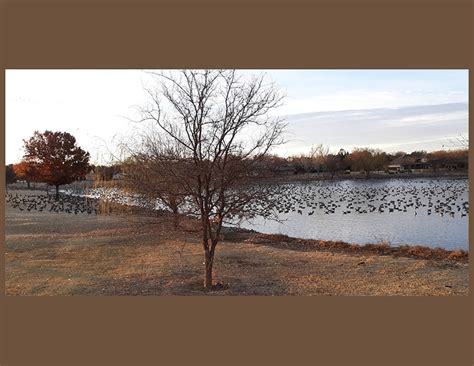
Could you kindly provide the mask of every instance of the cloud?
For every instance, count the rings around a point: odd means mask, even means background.
[[[421,149],[430,150],[440,149],[452,139],[461,134],[466,134],[468,130],[468,103],[448,103],[435,105],[423,105],[395,108],[382,108],[328,112],[318,112],[290,115],[286,116],[288,127],[287,137],[290,141],[286,145],[279,148],[276,152],[283,155],[307,152],[313,144],[322,143],[331,146],[334,152],[342,148],[349,150],[355,147],[366,147],[379,148],[389,151],[403,150],[408,151]]]
[[[467,102],[467,94],[457,91],[412,90],[394,91],[356,89],[354,90],[344,90],[331,93],[327,93],[305,97],[288,97],[285,101],[285,105],[280,108],[278,112],[283,115],[290,115],[300,113],[306,113],[328,111],[335,111],[358,110],[373,109],[382,107],[387,108],[397,108],[405,106],[436,105]]]
[[[409,149],[421,147],[427,149],[441,148],[445,140],[467,132],[468,70],[262,70],[288,95],[283,106],[272,114],[279,116],[286,115],[291,126],[287,137],[292,141],[277,150],[282,154],[291,154],[306,151],[315,143],[324,143],[333,147],[374,146]],[[113,149],[116,140],[114,136],[133,135],[133,125],[126,119],[135,117],[134,105],[141,105],[148,99],[142,85],[149,83],[149,76],[139,70],[6,70],[6,163],[19,161],[22,155],[22,139],[30,137],[34,131],[47,129],[67,131],[75,135],[80,145],[89,151],[98,162],[109,149]],[[246,70],[247,75],[261,70]]]

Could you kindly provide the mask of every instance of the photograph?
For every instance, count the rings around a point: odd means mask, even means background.
[[[12,296],[469,296],[469,191],[468,168],[469,138],[469,69],[6,69],[5,80],[5,295]]]

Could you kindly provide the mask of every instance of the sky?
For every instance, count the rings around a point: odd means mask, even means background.
[[[457,137],[468,134],[468,70],[246,70],[242,73],[265,73],[267,80],[274,82],[285,95],[284,104],[272,113],[287,120],[286,144],[274,149],[276,154],[286,156],[309,152],[312,145],[325,144],[334,153],[341,148],[350,151],[355,147],[379,148],[389,152],[423,150],[431,151],[452,147]],[[134,133],[137,106],[143,106],[148,100],[143,87],[150,84],[150,75],[142,70],[6,70],[6,147],[5,156],[7,164],[19,162],[23,155],[23,140],[30,138],[35,130],[65,131],[74,135],[79,146],[90,152],[92,163],[107,163],[111,161],[111,154],[117,155],[116,145],[122,138]]]

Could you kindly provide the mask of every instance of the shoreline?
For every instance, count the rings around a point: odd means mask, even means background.
[[[462,172],[456,173],[450,172],[446,172],[446,174],[423,172],[424,173],[409,173],[389,174],[385,173],[381,174],[375,173],[371,173],[368,178],[363,174],[356,172],[352,172],[351,174],[337,175],[333,177],[331,175],[327,175],[323,173],[309,173],[275,176],[268,179],[268,181],[278,183],[295,183],[302,182],[321,181],[328,182],[351,181],[389,180],[394,179],[404,180],[425,179],[468,179],[469,177],[468,172]]]
[[[384,256],[400,257],[429,260],[465,263],[469,263],[469,252],[461,249],[455,250],[449,250],[441,248],[435,248],[419,245],[412,245],[406,244],[394,246],[385,243],[371,244],[358,244],[335,240],[307,239],[292,237],[282,234],[267,234],[247,229],[226,227],[226,232],[223,239],[232,241],[243,240],[250,243],[268,245],[280,248],[303,251],[323,251],[335,253],[344,253],[365,255],[370,254]]]

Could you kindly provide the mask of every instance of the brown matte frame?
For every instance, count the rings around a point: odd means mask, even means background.
[[[0,365],[8,365],[359,365],[473,365],[472,296],[436,297],[68,297],[21,297],[5,296],[5,244],[3,239],[0,250]],[[148,1],[56,2],[18,0],[1,2],[1,85],[5,85],[5,69],[18,68],[216,68],[379,68],[471,68],[473,64],[473,6],[471,1],[446,0],[390,1],[220,1]],[[3,122],[1,126],[2,144],[5,140],[5,97],[2,93],[1,102]],[[6,230],[2,220],[1,229],[4,239]],[[2,168],[1,185],[6,182]],[[471,165],[468,177],[474,173]],[[470,73],[470,86],[474,76]]]

